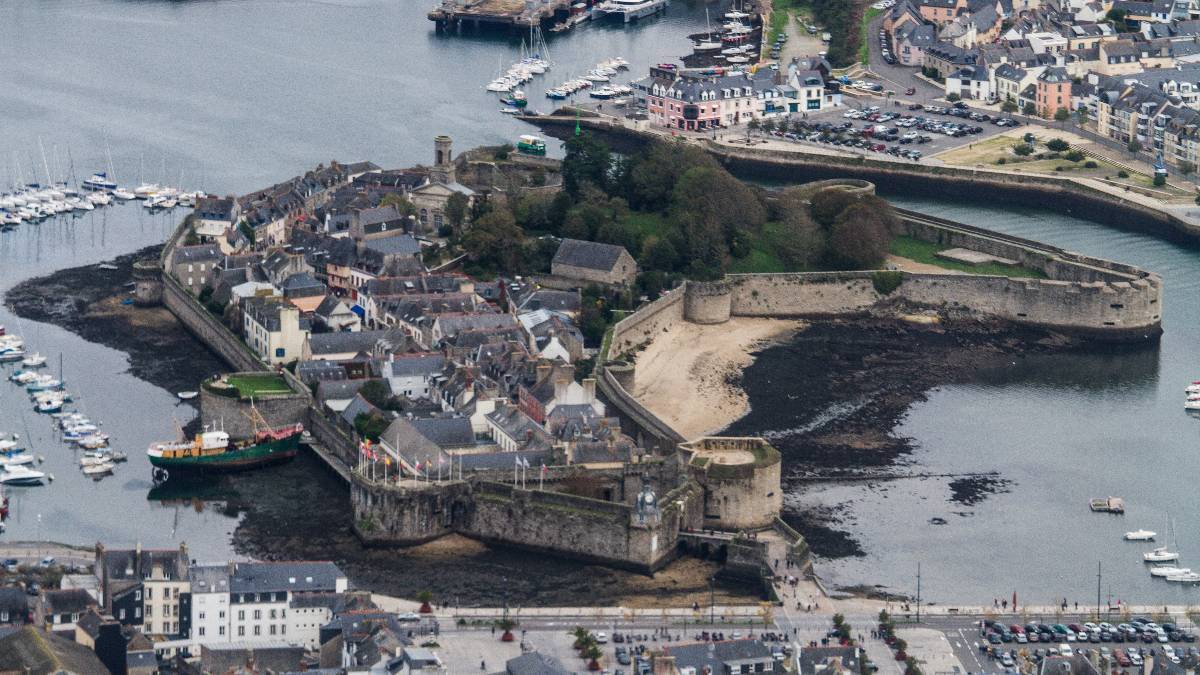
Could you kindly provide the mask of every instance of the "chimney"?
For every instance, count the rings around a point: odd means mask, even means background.
[[[596,380],[593,378],[584,378],[582,381],[582,385],[584,392],[584,403],[589,404],[595,402],[595,392]]]
[[[554,382],[554,396],[556,403],[562,405],[565,401],[570,381],[566,379],[559,379]]]

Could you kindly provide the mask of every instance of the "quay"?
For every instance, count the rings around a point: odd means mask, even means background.
[[[558,12],[569,13],[571,0],[443,0],[442,4],[428,13],[428,18],[436,23],[438,30],[454,30],[466,25],[476,28],[486,25],[530,28],[552,20]]]

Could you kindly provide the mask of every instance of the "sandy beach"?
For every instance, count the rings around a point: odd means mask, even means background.
[[[799,320],[735,317],[728,322],[717,325],[702,325],[680,322],[656,337],[650,345],[637,356],[634,396],[686,438],[692,438],[718,431],[744,415],[749,409],[748,399],[737,383],[742,370],[754,361],[753,353],[767,344],[786,339],[804,325]]]

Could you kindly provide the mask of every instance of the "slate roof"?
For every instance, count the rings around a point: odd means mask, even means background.
[[[379,409],[369,402],[360,394],[355,394],[348,405],[340,414],[341,418],[350,425],[353,426],[359,414],[364,414],[370,416],[379,411]]]
[[[464,417],[456,417],[454,418],[432,418],[411,420],[412,425],[419,433],[430,441],[442,448],[448,448],[467,447],[475,445],[475,437],[469,419]]]
[[[413,236],[406,234],[398,234],[400,235],[366,240],[363,245],[368,250],[387,255],[415,255],[421,252],[420,245]]]
[[[289,276],[279,285],[285,297],[309,297],[327,294],[327,287],[307,272],[301,272]]]
[[[211,593],[227,593],[229,589],[229,570],[227,565],[222,564],[218,565],[194,565],[189,568],[189,577],[192,594]]]
[[[174,263],[177,265],[183,263],[194,263],[207,262],[219,260],[224,257],[219,248],[216,244],[201,244],[190,246],[180,246],[176,248],[173,257]]]
[[[669,655],[674,656],[676,667],[680,669],[687,667],[695,668],[700,673],[706,666],[713,674],[726,672],[725,664],[735,662],[772,661],[773,657],[770,648],[760,641],[747,639],[708,643],[702,643],[674,646],[664,646],[663,650]]]
[[[550,289],[538,289],[523,298],[518,306],[520,311],[529,311],[546,309],[567,312],[578,312],[581,307],[581,294],[577,291],[565,291]]]
[[[859,671],[855,647],[809,647],[801,650],[797,658],[801,675],[816,675],[819,667],[823,667],[833,661],[838,660],[846,671],[855,672]]]
[[[613,245],[567,238],[563,239],[553,259],[551,264],[560,264],[608,272],[615,266],[621,254],[626,251],[623,247]]]
[[[309,336],[309,352],[315,356],[325,354],[371,352],[377,341],[384,340],[390,343],[394,349],[401,347],[406,343],[404,332],[394,329],[351,332],[337,332],[313,334]]]
[[[85,589],[69,589],[65,590],[56,590],[42,591],[42,601],[44,609],[47,614],[65,614],[84,613],[89,607],[97,604],[94,598]]]
[[[86,675],[109,672],[92,650],[69,639],[45,632],[32,626],[26,626],[0,640],[0,672],[18,672],[39,675],[62,672]]]
[[[433,353],[423,353],[421,354],[399,355],[392,358],[390,368],[392,376],[396,377],[422,375],[430,375],[441,372],[445,365],[445,359],[441,354]]]
[[[28,611],[28,596],[23,589],[12,587],[0,588],[0,612],[8,612],[10,622],[21,622]]]
[[[506,661],[505,675],[571,675],[574,671],[569,670],[557,658],[537,652],[530,652]]]
[[[211,220],[232,221],[235,200],[231,198],[207,197],[197,199],[194,211],[196,218],[206,220]]]
[[[994,73],[997,79],[1004,79],[1016,82],[1021,81],[1026,75],[1026,71],[1011,64],[1005,63],[997,67]]]
[[[296,374],[299,379],[306,384],[316,382],[347,379],[346,371],[339,363],[327,360],[300,361],[296,367]]]
[[[230,591],[238,593],[252,592],[303,591],[311,592],[336,590],[336,581],[345,576],[336,564],[326,561],[322,562],[303,561],[299,562],[263,562],[235,563],[233,572],[230,578]]]
[[[1054,67],[1044,69],[1044,71],[1036,78],[1040,81],[1053,84],[1068,83],[1072,80],[1064,68]]]
[[[249,660],[253,659],[258,672],[279,672],[298,669],[306,648],[297,645],[250,643],[214,643],[201,645],[201,663],[205,672],[218,673],[234,673],[245,667]],[[286,639],[281,638],[281,642],[286,643]]]
[[[322,381],[318,384],[317,397],[321,402],[332,400],[339,400],[352,399],[363,386],[371,380],[361,379],[353,380],[330,380]]]

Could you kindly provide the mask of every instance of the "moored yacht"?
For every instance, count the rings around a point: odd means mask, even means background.
[[[1150,575],[1157,577],[1167,577],[1191,572],[1191,568],[1184,568],[1172,566],[1155,566],[1150,568]]]
[[[1149,562],[1169,562],[1179,560],[1179,553],[1168,551],[1167,547],[1160,547],[1143,554],[1144,561]]]
[[[1126,541],[1153,541],[1156,534],[1156,532],[1141,529],[1133,531],[1127,532],[1123,535]]]

